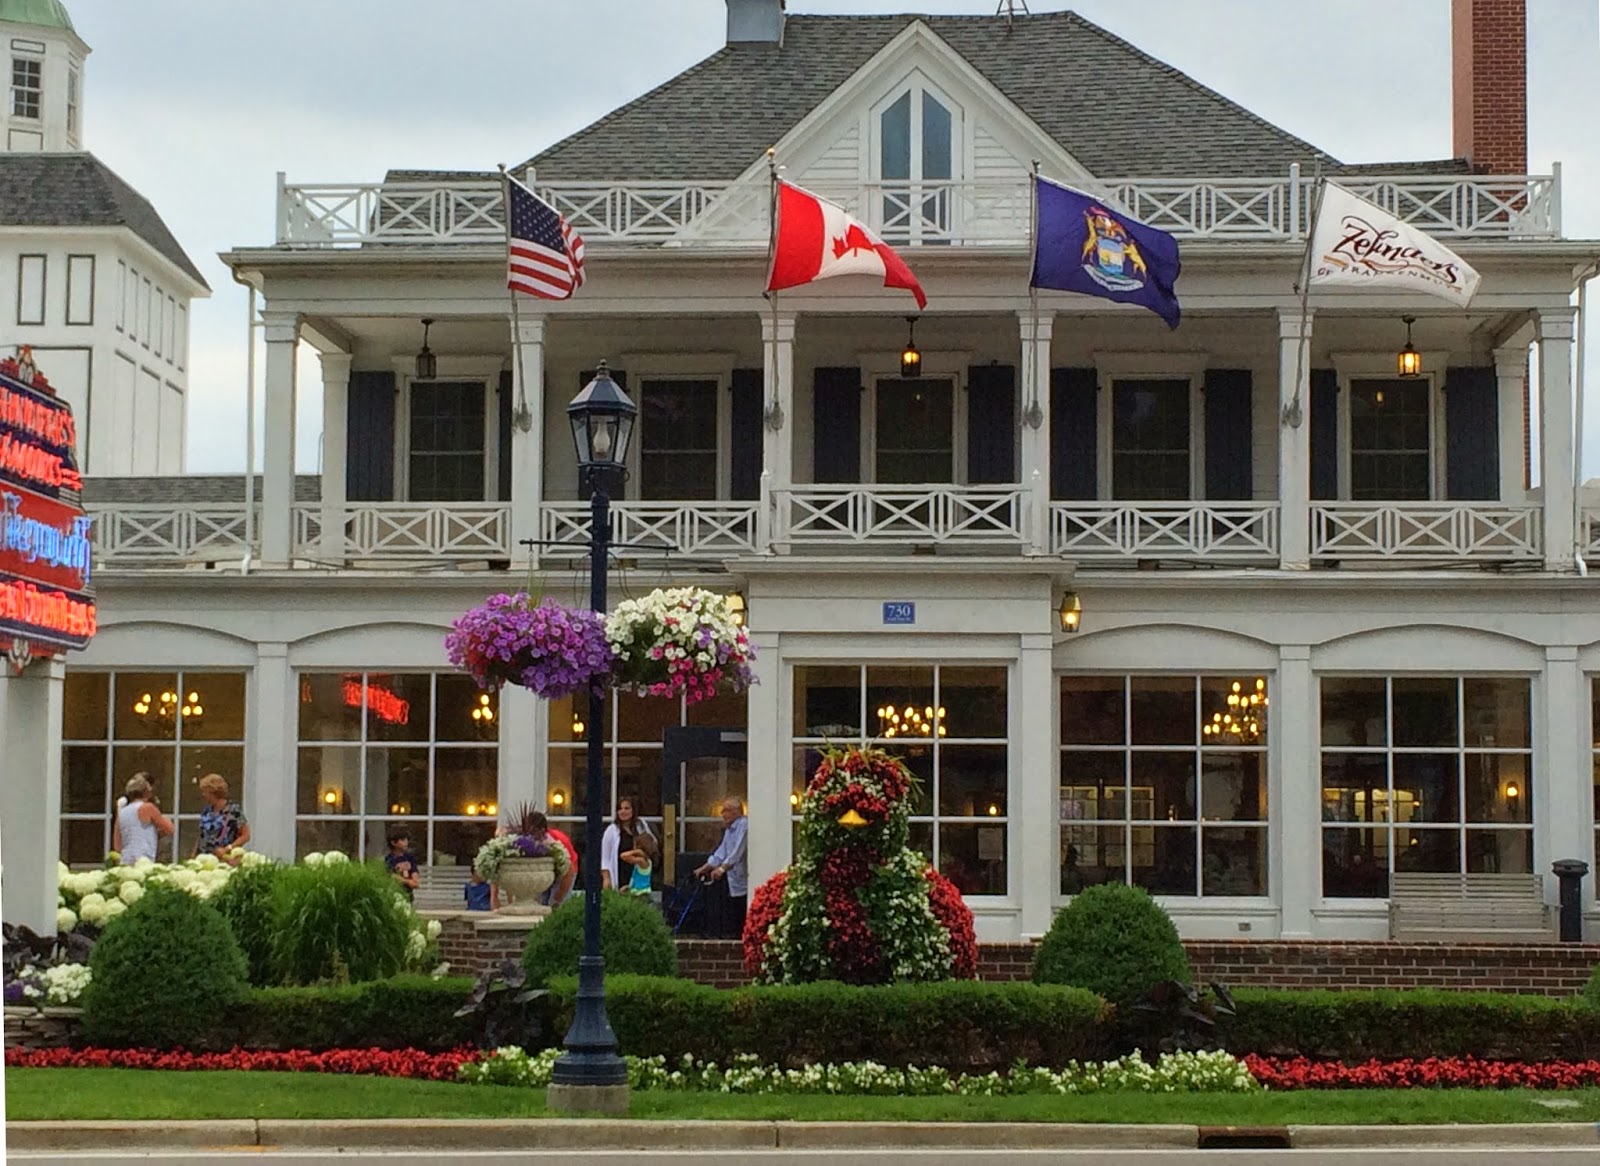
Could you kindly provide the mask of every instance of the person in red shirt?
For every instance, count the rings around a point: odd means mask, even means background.
[[[577,876],[579,859],[575,846],[569,836],[560,830],[549,826],[546,816],[540,811],[529,816],[528,825],[531,829],[531,836],[537,839],[547,838],[561,845],[567,853],[569,860],[568,870],[547,893],[547,902],[552,908],[559,905],[571,893]]]

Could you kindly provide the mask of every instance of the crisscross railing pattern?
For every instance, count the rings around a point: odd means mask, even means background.
[[[621,501],[611,504],[611,536],[621,557],[648,558],[656,554],[688,557],[748,555],[756,552],[757,503],[737,501],[683,502]],[[541,510],[541,556],[547,558],[587,557],[592,515],[588,502],[547,502]]]
[[[1055,502],[1051,507],[1051,551],[1071,558],[1093,559],[1190,558],[1219,561],[1276,563],[1279,552],[1279,506],[1277,502],[1134,503]]]
[[[298,557],[321,559],[331,551],[342,560],[448,561],[510,558],[510,506],[496,503],[418,503],[358,502],[347,504],[342,513],[343,528],[342,553],[340,540],[324,538],[324,508],[314,503],[294,507],[295,552]]]
[[[1028,491],[1020,487],[967,487],[933,484],[897,486],[809,485],[775,493],[778,511],[774,541],[795,545],[856,543],[979,544],[1020,544],[1027,540]]]
[[[1541,560],[1543,552],[1540,506],[1533,504],[1422,502],[1339,502],[1311,505],[1311,556],[1320,559]]]
[[[97,562],[108,564],[145,564],[184,565],[244,557],[248,547],[247,537],[249,522],[243,500],[233,504],[123,504],[103,506],[91,505],[86,509],[94,519],[92,534]]]

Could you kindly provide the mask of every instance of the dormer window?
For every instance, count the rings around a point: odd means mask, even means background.
[[[878,179],[882,184],[882,231],[888,241],[918,244],[947,242],[950,230],[951,204],[950,184],[957,176],[956,133],[960,115],[953,102],[918,75],[903,89],[880,106],[876,114]]]
[[[37,120],[42,118],[42,60],[14,56],[12,75],[12,99],[11,112],[13,117]]]
[[[72,144],[76,146],[79,129],[79,112],[81,77],[78,69],[75,64],[68,72],[67,83],[66,129]]]

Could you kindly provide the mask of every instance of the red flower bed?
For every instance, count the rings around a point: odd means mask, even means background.
[[[314,1052],[302,1050],[272,1051],[233,1050],[219,1053],[164,1052],[144,1049],[56,1048],[43,1050],[9,1049],[5,1055],[6,1068],[120,1068],[188,1071],[201,1070],[248,1070],[347,1074],[454,1081],[460,1066],[476,1059],[478,1052],[466,1048],[443,1053],[429,1053],[416,1050],[342,1049]]]
[[[1470,1057],[1414,1059],[1387,1061],[1372,1060],[1352,1065],[1303,1058],[1272,1058],[1251,1054],[1241,1058],[1254,1077],[1271,1090],[1385,1088],[1503,1088],[1570,1089],[1600,1084],[1600,1061],[1550,1061],[1530,1063],[1482,1060]]]

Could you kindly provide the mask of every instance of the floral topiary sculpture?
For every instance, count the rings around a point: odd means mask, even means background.
[[[955,887],[908,846],[910,799],[915,780],[902,762],[875,748],[828,751],[807,787],[802,804],[796,861],[756,890],[750,902],[743,939],[746,971],[759,982],[790,984],[832,979],[857,984],[975,978],[977,958],[972,916]]]

